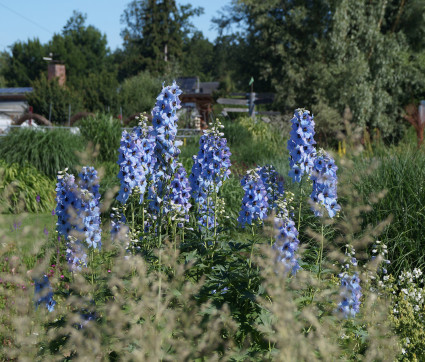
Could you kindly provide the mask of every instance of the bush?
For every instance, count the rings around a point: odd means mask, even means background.
[[[121,86],[119,97],[123,112],[127,117],[137,113],[146,112],[150,112],[150,111],[155,103],[158,91],[161,87],[161,81],[151,75],[146,71],[140,73],[136,76],[126,79]]]
[[[54,192],[55,186],[54,182],[38,171],[34,167],[27,165],[22,167],[16,164],[9,165],[5,162],[0,160],[0,203],[2,212],[19,213],[24,211],[31,212],[43,212],[52,210],[55,206],[55,194]],[[37,199],[37,195],[40,196],[38,203]]]
[[[33,91],[27,94],[28,105],[33,106],[33,112],[39,114],[49,119],[50,105],[51,103],[51,117],[50,119],[52,123],[65,124],[68,122],[69,114],[69,105],[71,105],[71,112],[74,114],[82,110],[82,99],[78,92],[72,90],[64,86],[60,86],[57,80],[48,81],[46,77],[42,76],[41,78],[36,80],[32,83]]]
[[[87,142],[92,142],[94,146],[99,145],[99,152],[97,158],[97,160],[101,162],[108,161],[116,161],[118,157],[118,149],[120,146],[120,142],[122,131],[120,121],[104,114],[99,114],[99,115],[82,119],[77,124],[80,130],[81,134]]]
[[[0,157],[9,164],[16,163],[23,167],[28,163],[44,174],[50,177],[56,177],[58,171],[67,167],[71,170],[75,171],[79,161],[76,151],[82,151],[85,145],[82,136],[72,134],[68,131],[61,129],[56,129],[40,130],[23,128],[13,130],[0,140]]]

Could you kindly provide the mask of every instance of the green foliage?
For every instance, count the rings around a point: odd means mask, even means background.
[[[372,204],[374,212],[365,215],[365,224],[375,224],[391,215],[393,219],[381,237],[384,243],[388,245],[390,259],[392,263],[389,267],[396,276],[404,269],[424,268],[425,264],[424,242],[422,237],[425,220],[424,206],[425,202],[425,157],[422,151],[418,151],[412,147],[405,146],[386,150],[380,155],[371,160],[365,159],[357,161],[356,172],[366,173],[359,182],[353,185],[368,203]]]
[[[312,109],[314,105],[325,105],[341,114],[348,105],[354,114],[353,122],[362,127],[379,128],[382,135],[392,141],[401,139],[406,125],[400,118],[400,110],[413,98],[417,98],[424,92],[425,84],[419,73],[421,65],[417,58],[419,49],[412,41],[413,33],[420,34],[425,30],[424,21],[420,20],[425,4],[423,0],[405,2],[371,1],[288,1],[268,0],[261,2],[253,0],[234,1],[229,13],[216,21],[222,29],[236,23],[244,28],[244,38],[252,52],[249,63],[258,66],[260,78],[266,79],[277,94],[277,103],[285,112],[300,107]],[[236,42],[241,33],[237,33],[232,36]],[[410,27],[408,18],[412,20],[416,27]],[[249,75],[243,70],[238,74]]]
[[[11,47],[11,54],[6,53],[5,58],[6,58],[5,65],[1,70],[1,74],[6,80],[8,87],[29,87],[32,81],[40,77],[43,73],[47,73],[47,66],[46,61],[42,59],[48,55],[48,50],[46,45],[41,44],[38,38],[34,38],[33,40],[30,39],[26,42],[15,42]]]
[[[27,95],[27,100],[29,105],[33,106],[34,113],[40,114],[41,115],[48,119],[49,117],[49,112],[51,112],[51,117],[50,119],[52,123],[65,124],[68,122],[69,114],[69,105],[71,105],[71,115],[82,110],[82,99],[80,94],[67,87],[60,86],[56,79],[50,81],[49,82],[45,76],[41,76],[40,78],[32,82],[33,91]]]
[[[161,87],[161,79],[152,76],[149,72],[145,71],[140,73],[137,75],[127,79],[122,83],[119,95],[120,102],[123,112],[127,117],[132,115],[150,111],[155,103],[155,101],[158,91]]]
[[[121,124],[119,120],[105,114],[98,114],[94,117],[88,117],[81,120],[75,125],[79,127],[81,135],[87,142],[92,142],[94,146],[99,148],[96,160],[100,162],[109,161],[116,161],[118,157],[118,149],[120,145],[121,134],[122,134]]]
[[[16,163],[23,167],[28,163],[47,176],[53,178],[57,177],[57,172],[67,167],[71,170],[75,171],[79,161],[76,151],[82,151],[84,148],[84,141],[81,136],[71,134],[69,131],[61,129],[33,130],[25,128],[12,130],[0,140],[0,152],[1,158],[10,164]]]
[[[283,138],[283,135],[278,133],[271,127],[260,119],[255,119],[248,117],[240,117],[234,120],[224,121],[224,133],[230,145],[232,154],[232,162],[236,163],[236,169],[239,171],[257,164],[265,163],[269,159],[275,157],[283,156],[282,152],[286,149],[286,143]]]
[[[345,130],[341,114],[336,110],[330,107],[322,102],[320,102],[312,107],[312,113],[314,116],[315,125],[315,129],[317,130],[315,138],[321,145],[326,145],[335,149],[338,144],[338,137]]]
[[[191,38],[185,39],[183,47],[183,55],[180,60],[183,75],[191,76],[195,75],[199,77],[201,82],[204,81],[210,81],[214,80],[213,75],[216,60],[214,56],[214,45],[209,40],[205,38],[201,32],[196,31]]]
[[[80,81],[94,73],[102,73],[107,66],[107,60],[108,52],[106,35],[102,33],[92,25],[86,26],[85,23],[87,16],[75,10],[73,14],[64,27],[61,34],[55,34],[49,44],[50,51],[66,65],[67,81],[71,87],[78,87]]]
[[[108,109],[112,112],[118,113],[119,109],[118,102],[118,84],[116,71],[114,72],[104,69],[99,72],[91,73],[85,77],[80,77],[73,82],[74,85],[72,89],[78,91],[82,99],[84,109],[93,112],[104,112]],[[74,110],[72,114],[77,113]]]
[[[193,8],[191,4],[177,6],[175,1],[171,0],[160,1],[154,0],[132,0],[127,6],[121,18],[126,27],[122,32],[124,43],[125,62],[121,65],[121,69],[129,76],[134,75],[143,70],[147,70],[156,74],[160,74],[166,69],[165,50],[165,46],[168,60],[173,59],[178,59],[182,56],[184,38],[189,34],[193,27],[189,19],[194,16],[202,13],[202,8]]]
[[[55,185],[53,181],[41,173],[31,165],[20,166],[17,164],[9,164],[0,159],[0,211],[2,212],[18,214],[24,212],[43,212],[50,211],[55,208],[55,195],[54,191]],[[37,203],[37,195],[40,196],[40,201]]]

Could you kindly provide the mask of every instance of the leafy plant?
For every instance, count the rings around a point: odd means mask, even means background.
[[[139,73],[138,75],[126,79],[122,84],[119,94],[120,105],[121,104],[123,112],[126,117],[143,112],[149,111],[154,106],[158,88],[161,86],[161,81],[157,78],[153,77],[148,71]]]
[[[55,206],[55,192],[54,194],[55,183],[36,169],[30,165],[20,166],[17,164],[8,164],[0,159],[0,204],[3,212],[8,212],[17,214],[23,212],[40,212],[51,211]]]
[[[52,123],[65,124],[68,122],[69,114],[69,105],[71,105],[71,115],[76,113],[82,110],[82,99],[79,93],[65,86],[60,86],[57,79],[51,80],[49,81],[44,75],[32,82],[33,91],[27,94],[28,105],[33,106],[34,113],[40,114],[46,118],[49,118],[49,113],[51,113],[50,119]]]

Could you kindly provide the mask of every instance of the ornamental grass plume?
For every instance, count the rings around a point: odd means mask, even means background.
[[[311,173],[316,153],[314,136],[315,134],[314,128],[315,124],[313,118],[308,110],[300,109],[296,109],[294,115],[294,116],[291,120],[292,124],[292,128],[290,132],[290,138],[288,141],[287,146],[290,156],[289,158],[290,166],[289,176],[292,178],[293,182],[300,182],[303,175],[305,174],[309,175]]]

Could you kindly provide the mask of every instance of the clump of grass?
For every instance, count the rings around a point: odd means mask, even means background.
[[[384,153],[372,159],[356,160],[357,165],[355,173],[368,168],[373,168],[373,171],[360,180],[354,186],[367,202],[377,201],[373,206],[374,212],[365,215],[365,225],[370,224],[374,225],[380,220],[392,216],[392,221],[381,237],[384,243],[388,245],[389,251],[389,259],[393,262],[388,269],[397,275],[404,269],[425,268],[425,242],[423,238],[423,226],[425,222],[425,154],[413,147],[390,148]],[[376,195],[385,190],[385,196],[376,199]],[[375,195],[375,200],[369,196]]]
[[[96,160],[100,162],[110,161],[115,162],[118,156],[118,152],[122,131],[120,121],[104,114],[99,114],[94,117],[90,117],[80,120],[77,124],[80,130],[82,137],[88,142],[92,142],[94,146],[98,146],[99,148]]]
[[[74,173],[79,162],[76,152],[84,150],[85,142],[81,136],[73,134],[66,130],[60,129],[35,130],[26,128],[21,128],[12,130],[0,140],[0,157],[9,164],[16,163],[22,166],[29,164],[38,170],[51,178],[55,178],[58,171],[67,167]]]

